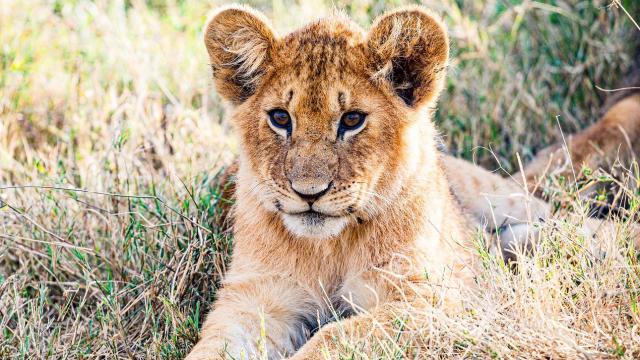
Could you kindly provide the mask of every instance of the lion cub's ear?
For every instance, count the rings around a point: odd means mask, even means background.
[[[433,15],[421,7],[407,7],[384,15],[375,20],[367,37],[367,46],[370,56],[369,62],[375,80],[387,81],[396,93],[408,106],[415,107],[428,103],[436,99],[441,90],[446,72],[446,68],[448,60],[449,44],[445,26]]]
[[[271,64],[271,54],[275,39],[274,32],[268,24],[266,18],[259,12],[248,7],[238,5],[219,9],[210,19],[206,27],[204,41],[210,58],[215,84],[218,92],[221,96],[236,106],[241,103],[253,94],[262,77]]]

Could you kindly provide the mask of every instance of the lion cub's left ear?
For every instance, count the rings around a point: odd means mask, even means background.
[[[407,105],[415,108],[437,99],[442,87],[448,61],[449,47],[448,38],[444,24],[428,11],[420,7],[408,7],[381,16],[375,21],[367,37],[367,46],[370,57],[369,64],[373,73],[374,80],[386,81],[391,86],[393,90]]]
[[[210,59],[217,91],[225,99],[235,105],[242,103],[254,93],[265,73],[271,64],[273,47],[275,40],[274,32],[265,17],[259,12],[247,6],[236,5],[221,8],[210,19],[206,27],[204,40]]]

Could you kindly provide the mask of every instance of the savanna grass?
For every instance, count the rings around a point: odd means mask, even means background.
[[[198,329],[212,301],[232,248],[229,226],[221,221],[231,201],[225,194],[230,182],[220,175],[238,147],[223,118],[224,111],[213,89],[200,31],[210,10],[220,3],[213,1],[87,1],[4,0],[0,8],[0,337],[0,358],[181,358],[197,339]],[[638,19],[640,3],[633,1],[510,1],[428,0],[425,4],[442,14],[450,29],[453,46],[450,76],[435,117],[449,151],[489,167],[517,171],[516,152],[526,161],[542,147],[562,139],[559,127],[569,134],[595,121],[606,94],[595,87],[614,88],[630,65],[635,27],[620,5]],[[604,254],[591,250],[576,227],[589,210],[577,194],[576,185],[552,178],[549,186],[560,215],[542,226],[543,244],[513,272],[496,258],[478,248],[486,267],[478,281],[487,289],[469,300],[467,313],[454,318],[435,308],[419,320],[398,316],[398,332],[386,340],[354,343],[342,338],[345,357],[398,358],[409,348],[416,356],[502,358],[527,357],[640,357],[640,273],[637,256],[628,245],[627,222],[636,219],[640,201],[637,188],[626,186],[629,205]],[[329,11],[336,5],[366,27],[372,18],[404,1],[313,2],[251,2],[269,14],[278,30],[286,31]],[[604,174],[593,171],[592,181],[613,181]],[[639,176],[632,168],[626,178]]]

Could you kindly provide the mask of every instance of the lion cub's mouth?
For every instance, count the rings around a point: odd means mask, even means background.
[[[313,225],[315,223],[319,223],[323,221],[327,218],[337,218],[340,216],[331,215],[316,211],[310,208],[309,210],[301,212],[293,213],[289,213],[289,215],[299,217],[309,223],[309,225]]]
[[[292,213],[282,212],[284,223],[287,229],[294,234],[299,236],[320,239],[333,237],[338,235],[348,223],[348,219],[346,217],[331,215],[310,209],[302,212]]]
[[[309,210],[304,212],[296,214],[296,216],[300,216],[303,222],[306,226],[314,226],[323,225],[325,220],[327,217],[327,215],[317,212],[313,210]]]

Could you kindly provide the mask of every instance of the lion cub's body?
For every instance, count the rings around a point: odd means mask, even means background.
[[[231,343],[240,337],[259,338],[261,316],[267,317],[267,348],[270,354],[291,354],[308,340],[308,336],[324,324],[335,320],[335,314],[343,316],[372,311],[381,304],[402,300],[403,296],[413,296],[403,282],[424,283],[426,273],[449,280],[450,297],[460,283],[471,278],[471,259],[466,256],[462,241],[470,238],[465,225],[452,202],[445,182],[425,182],[418,188],[409,188],[399,196],[396,209],[344,230],[339,236],[319,241],[296,239],[282,225],[275,215],[262,209],[251,192],[250,185],[243,177],[242,169],[238,176],[237,206],[235,210],[235,244],[233,258],[216,306],[203,330],[203,341],[207,334],[224,333],[229,324],[236,324],[238,311],[242,312],[253,326],[237,327],[238,332],[226,340]],[[429,202],[452,206],[430,210]],[[238,297],[239,293],[247,296],[241,301]],[[397,278],[389,279],[384,274]],[[420,296],[435,295],[424,293]]]
[[[380,311],[390,304],[425,300],[455,299],[458,289],[473,278],[473,261],[469,253],[470,230],[451,194],[435,143],[436,132],[430,119],[431,109],[439,93],[448,56],[447,36],[440,22],[418,7],[394,13],[380,19],[368,35],[346,18],[337,17],[321,20],[278,40],[259,15],[250,10],[231,8],[219,12],[208,25],[206,39],[219,92],[233,105],[231,117],[243,141],[237,178],[233,258],[213,311],[202,328],[202,338],[188,358],[216,358],[224,348],[232,355],[280,357],[293,355],[321,325],[350,314],[354,330],[368,331],[371,320],[362,314]],[[352,108],[367,113],[367,126],[358,134],[335,135],[340,114]],[[271,108],[285,108],[296,119],[292,129],[284,136],[269,128],[264,115]],[[309,206],[294,195],[289,186],[321,187],[320,179],[328,179],[330,190]],[[396,70],[395,62],[404,58],[417,62]],[[315,349],[297,352],[302,358],[316,353]],[[308,206],[315,214],[300,213]],[[327,325],[318,331],[331,334]],[[424,286],[428,278],[433,287]]]
[[[212,310],[202,328],[201,339],[187,358],[200,359],[246,356],[317,358],[334,355],[330,342],[323,342],[344,330],[352,336],[377,336],[393,326],[394,310],[405,305],[418,310],[428,304],[449,304],[459,308],[460,293],[473,284],[476,262],[472,252],[475,227],[495,210],[501,225],[519,218],[523,222],[548,213],[547,204],[530,198],[521,188],[464,162],[441,155],[436,148],[436,131],[430,117],[444,79],[448,55],[448,40],[443,24],[422,8],[409,8],[381,16],[367,33],[344,17],[337,16],[315,22],[280,39],[260,14],[247,8],[232,7],[219,11],[208,24],[205,37],[218,93],[230,103],[230,118],[241,140],[234,217],[235,245],[231,264]],[[345,128],[341,120],[344,114],[355,111],[367,117],[359,128]],[[500,207],[489,206],[474,189],[495,189]],[[270,117],[274,109],[291,117],[279,126]],[[332,322],[338,318],[349,318],[338,326]],[[319,350],[328,345],[329,355]],[[470,216],[463,216],[460,203]]]

